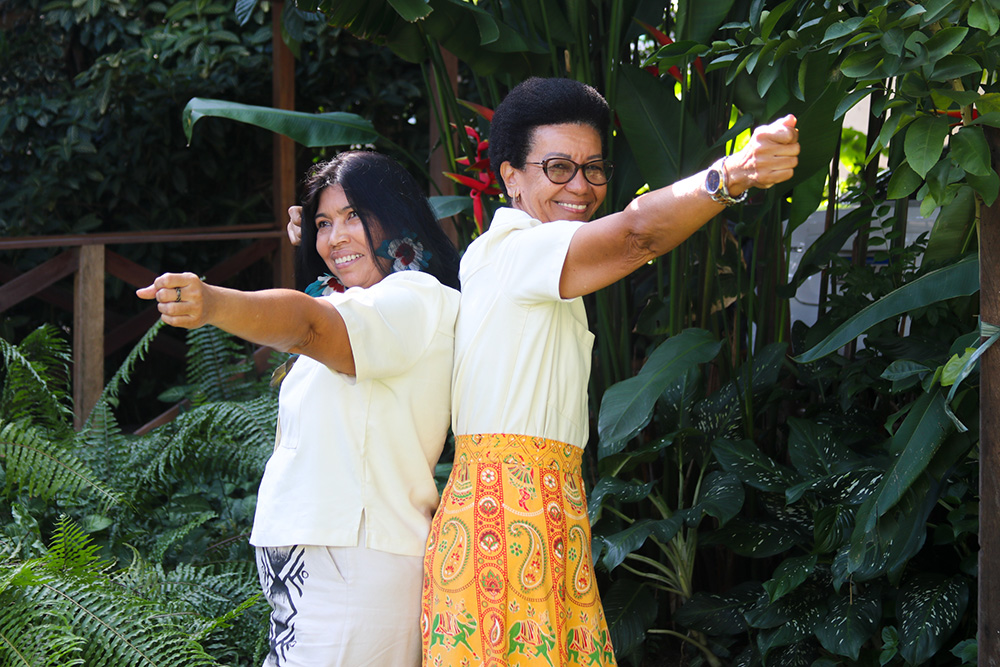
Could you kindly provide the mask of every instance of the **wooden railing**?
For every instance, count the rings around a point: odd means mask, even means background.
[[[0,238],[0,252],[36,248],[63,248],[67,250],[22,274],[0,261],[0,314],[29,298],[40,298],[57,307],[72,313],[73,355],[72,382],[76,427],[81,425],[96,403],[104,386],[104,361],[107,356],[141,337],[160,316],[154,303],[139,314],[129,317],[105,310],[105,279],[111,275],[136,288],[151,284],[159,272],[137,264],[108,248],[114,245],[162,243],[185,243],[250,239],[254,241],[206,272],[205,280],[216,284],[224,282],[261,259],[271,258],[274,271],[274,285],[291,287],[290,247],[283,232],[272,223],[189,230],[156,230],[143,232]],[[159,337],[154,343],[160,351],[184,359],[184,344],[167,337]],[[74,279],[72,292],[57,284],[71,275]]]

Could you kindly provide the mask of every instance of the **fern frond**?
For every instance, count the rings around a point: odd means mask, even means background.
[[[236,567],[202,566],[182,564],[167,573],[161,565],[153,566],[140,560],[134,561],[127,573],[119,579],[122,584],[130,587],[135,595],[159,604],[179,606],[196,612],[210,623],[214,623],[217,617],[227,614],[248,598],[259,592],[259,584],[253,563],[243,563]]]
[[[156,542],[154,547],[153,556],[154,560],[161,561],[169,549],[180,541],[195,529],[200,527],[207,522],[217,517],[217,514],[213,511],[206,511],[198,514],[182,525],[165,531],[157,536]]]
[[[104,400],[98,400],[91,412],[85,425],[74,436],[74,451],[86,464],[99,473],[109,486],[117,489],[115,472],[127,466],[132,455],[129,438],[122,433],[120,426],[110,404]]]
[[[3,573],[0,579],[0,667],[73,667],[84,664],[81,653],[84,640],[71,632],[69,619],[61,610],[50,604],[35,605],[28,602],[21,587],[35,580],[28,564],[22,564]],[[12,585],[15,581],[21,585]]]
[[[201,642],[208,638],[212,634],[221,630],[227,630],[231,628],[234,622],[242,617],[248,612],[259,613],[263,612],[263,603],[265,599],[262,593],[258,591],[235,607],[219,617],[214,619],[198,632],[196,639]]]
[[[143,336],[133,348],[106,386],[102,392],[99,401],[104,401],[113,407],[117,405],[117,399],[121,385],[128,382],[135,365],[139,360],[143,359],[156,335],[164,325],[162,320],[158,320]]]
[[[108,563],[100,560],[99,556],[100,546],[93,543],[89,536],[73,521],[67,515],[61,515],[57,521],[51,539],[45,563],[46,567],[67,575],[78,577],[100,573],[109,567]]]
[[[207,666],[217,664],[197,643],[190,639],[186,628],[164,620],[162,608],[126,594],[120,588],[102,580],[87,581],[76,578],[49,574],[38,585],[25,588],[26,596],[32,604],[51,605],[68,610],[73,620],[72,631],[84,639],[83,658],[88,666],[127,667],[156,667],[163,665]]]
[[[268,457],[273,450],[277,415],[277,400],[273,395],[265,395],[251,401],[210,403],[196,408],[184,414],[171,425],[173,432],[150,460],[146,475],[148,481],[171,479],[184,471],[194,469],[212,470],[217,474],[252,478],[259,476]]]
[[[16,486],[30,494],[48,501],[61,491],[79,496],[86,491],[101,497],[107,504],[115,504],[120,501],[117,493],[99,481],[91,470],[75,456],[63,442],[50,439],[37,429],[22,423],[4,423],[0,420],[0,460],[5,468],[8,493]]]
[[[70,519],[63,517],[59,521],[49,554],[28,564],[31,575],[13,579],[4,594],[13,592],[15,585],[19,588],[24,606],[41,609],[51,609],[66,619],[72,619],[68,629],[82,640],[80,655],[87,666],[150,667],[168,664],[199,666],[217,665],[197,642],[190,639],[188,629],[167,620],[170,610],[132,594],[115,581],[107,565],[98,559],[95,552],[96,546]]]
[[[170,571],[165,571],[163,565],[151,565],[133,548],[133,559],[129,568],[117,576],[118,582],[133,595],[164,607],[175,618],[185,617],[189,633],[213,655],[245,660],[246,647],[256,644],[260,636],[266,634],[268,607],[260,592],[255,566],[252,561],[201,566],[183,564]]]
[[[58,330],[50,325],[42,325],[23,339],[20,345],[15,346],[0,338],[0,353],[3,359],[3,384],[0,390],[0,418],[7,421],[26,420],[57,430],[71,429],[72,417],[68,385],[70,353],[68,345]]]
[[[196,387],[195,395],[190,397],[195,406],[211,402],[244,398],[250,395],[249,391],[255,384],[253,377],[253,364],[243,344],[235,337],[213,326],[205,326],[188,332],[186,340],[188,345],[187,360],[187,370],[188,382]]]

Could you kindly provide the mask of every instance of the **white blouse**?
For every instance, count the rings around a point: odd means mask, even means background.
[[[589,433],[587,394],[594,337],[588,328],[585,309],[581,297],[567,300],[559,297],[559,282],[571,238],[584,223],[573,221],[540,222],[523,212],[504,207],[496,212],[489,230],[468,246],[461,263],[461,304],[456,329],[452,427],[455,434],[504,433],[542,437],[584,447]]]
[[[255,546],[321,545],[326,546],[358,546],[359,529],[364,522],[365,547],[402,555],[422,556],[432,514],[439,500],[432,472],[443,448],[449,426],[454,329],[459,302],[459,292],[442,285],[431,275],[414,271],[395,272],[369,288],[352,288],[323,298],[333,303],[346,322],[356,367],[356,376],[344,375],[302,355],[285,378],[280,389],[277,443],[260,485],[251,542]]]

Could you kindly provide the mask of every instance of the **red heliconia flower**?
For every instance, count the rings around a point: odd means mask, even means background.
[[[484,157],[488,150],[488,140],[482,140],[478,132],[473,127],[465,126],[466,135],[476,142],[476,155],[474,161],[467,157],[455,160],[471,171],[476,172],[475,178],[447,172],[443,174],[458,183],[470,188],[470,196],[473,202],[474,217],[478,231],[482,232],[485,217],[482,195],[499,195],[501,191],[498,186],[496,177],[490,167],[489,157]],[[492,112],[482,106],[481,108],[492,117]]]
[[[637,19],[633,19],[645,30],[662,46],[668,45],[674,43],[672,39],[661,31],[646,23]],[[700,57],[696,57],[694,64],[695,68],[703,82],[705,81],[705,73],[704,66]],[[678,81],[681,81],[681,72],[677,66],[672,66],[667,72]],[[656,65],[645,68],[646,70],[659,77],[659,69]]]

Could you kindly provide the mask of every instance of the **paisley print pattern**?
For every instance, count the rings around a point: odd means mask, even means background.
[[[427,667],[477,666],[492,667],[553,667],[617,665],[593,574],[590,529],[580,469],[582,450],[571,445],[529,436],[498,434],[457,436],[455,465],[432,523],[424,562],[425,574],[422,603],[423,663]]]

